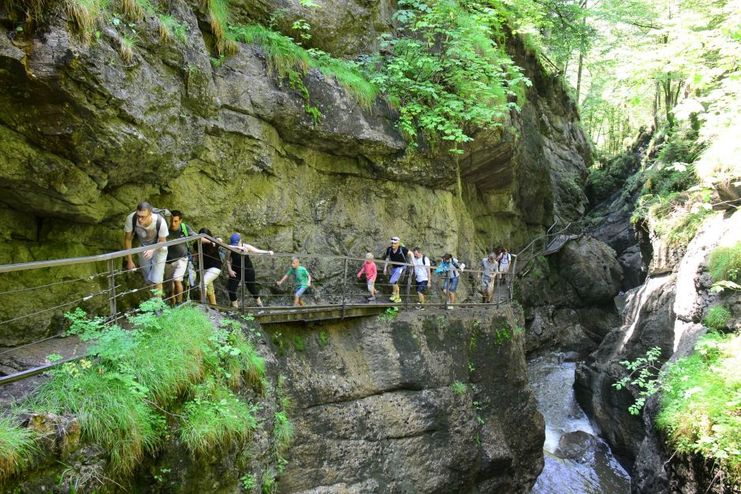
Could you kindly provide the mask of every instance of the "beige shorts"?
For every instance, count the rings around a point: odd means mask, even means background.
[[[184,257],[170,263],[166,266],[165,278],[168,280],[172,279],[174,281],[182,282],[187,269],[188,261],[187,257]]]

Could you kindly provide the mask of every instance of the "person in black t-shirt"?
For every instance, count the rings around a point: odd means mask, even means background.
[[[383,270],[383,274],[386,275],[389,262],[394,263],[401,263],[406,264],[409,251],[407,248],[401,245],[399,237],[395,236],[391,238],[391,244],[387,249],[383,258],[385,261]],[[396,264],[392,264],[389,282],[392,286],[392,295],[389,300],[397,303],[401,302],[401,298],[399,294],[399,281],[405,269],[405,265]]]

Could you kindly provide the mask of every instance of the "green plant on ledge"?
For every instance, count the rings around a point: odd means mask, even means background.
[[[657,346],[649,349],[644,356],[631,361],[624,360],[619,363],[631,372],[629,375],[624,377],[611,385],[617,390],[620,390],[634,385],[638,390],[638,396],[628,410],[631,415],[638,415],[645,404],[647,399],[661,388],[660,367],[661,348]]]

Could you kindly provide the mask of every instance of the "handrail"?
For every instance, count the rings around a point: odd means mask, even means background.
[[[102,254],[73,258],[57,259],[0,265],[0,274],[4,273],[83,264],[109,261],[159,248],[189,243],[202,239],[206,239],[213,243],[240,255],[265,256],[269,255],[246,252],[206,234],[197,234],[165,242]],[[366,258],[347,256],[304,253],[287,253],[273,252],[272,257],[284,258],[301,257],[316,257],[331,260],[343,260],[364,262]],[[413,267],[414,263],[406,263],[374,259],[374,263]],[[473,273],[483,273],[483,270],[471,269],[467,266],[460,272]]]

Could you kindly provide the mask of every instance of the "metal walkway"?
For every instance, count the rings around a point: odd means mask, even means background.
[[[217,305],[211,307],[225,313],[251,314],[261,325],[317,322],[376,316],[390,309],[401,310],[419,307],[411,263],[388,263],[389,267],[404,265],[406,271],[398,283],[401,302],[387,302],[391,286],[382,274],[384,261],[373,260],[378,267],[378,277],[375,285],[379,292],[378,302],[367,302],[366,280],[359,281],[356,273],[366,258],[291,253],[253,254],[249,255],[210,236],[200,234],[155,245],[159,247],[188,243],[192,245],[192,262],[197,283],[189,287],[186,272],[184,298],[208,306],[204,278],[204,262],[207,256],[203,247],[203,240],[219,246],[220,250],[239,257],[238,309],[230,306],[223,271],[216,285]],[[37,354],[61,344],[67,325],[63,315],[77,307],[104,319],[107,324],[115,324],[138,312],[138,304],[151,297],[152,286],[144,286],[139,267],[131,271],[122,268],[122,261],[129,255],[137,255],[156,247],[149,246],[94,256],[4,265],[0,265],[0,338],[16,342],[15,346],[0,349],[0,385],[42,373],[53,366],[84,355],[84,347],[75,346],[74,355],[65,355],[62,361],[24,368],[20,358],[13,358],[13,353],[35,354],[29,347],[38,346]],[[481,303],[481,271],[473,269],[460,270],[458,298],[453,304],[444,289],[449,280],[449,273],[434,276],[426,297],[426,307],[465,307],[482,306],[497,307],[511,302],[517,258],[513,254],[510,273],[503,273],[494,280],[494,296],[490,303]],[[306,306],[292,307],[294,286],[277,286],[274,281],[286,272],[291,260],[296,255],[312,274],[313,285],[305,299]],[[257,285],[265,307],[257,307],[244,277],[251,264],[257,276]],[[11,297],[20,304],[2,304],[2,297]],[[35,339],[25,336],[30,333],[45,333],[44,337]],[[172,285],[173,279],[164,279],[164,286]],[[38,279],[46,279],[48,283],[38,284]],[[174,301],[172,294],[164,299]]]

